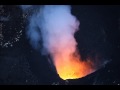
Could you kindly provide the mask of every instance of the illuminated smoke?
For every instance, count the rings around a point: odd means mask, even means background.
[[[44,54],[50,54],[51,57],[55,66],[57,72],[61,78],[65,80],[68,79],[74,79],[83,77],[93,72],[94,71],[93,64],[90,60],[85,61],[81,60],[81,58],[77,49],[77,43],[74,37],[74,33],[79,29],[80,22],[76,19],[76,17],[71,14],[71,7],[68,5],[44,5],[43,7],[42,5],[39,11],[39,12],[33,14],[31,18],[29,20],[29,24],[28,28],[27,35],[30,40],[30,42],[34,48],[39,49],[41,40],[42,42],[42,46],[43,46],[42,50],[42,54],[44,51]]]

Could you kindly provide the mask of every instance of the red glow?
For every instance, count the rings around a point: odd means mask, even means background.
[[[92,66],[93,66],[93,64],[90,60],[84,61],[83,62],[78,54],[77,52],[76,55],[67,56],[64,54],[62,54],[63,56],[56,55],[55,61],[55,65],[58,75],[59,73],[60,78],[64,79],[62,80],[71,79],[75,79],[83,77],[93,72],[94,72],[94,70]]]

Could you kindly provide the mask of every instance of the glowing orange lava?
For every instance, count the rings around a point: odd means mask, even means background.
[[[62,55],[64,56],[58,56],[54,59],[56,59],[55,62],[56,69],[58,74],[59,74],[60,78],[64,79],[62,80],[71,79],[77,79],[85,76],[93,72],[94,72],[94,70],[92,66],[93,66],[93,64],[90,60],[84,61],[81,60],[79,55],[77,53],[76,55],[72,55],[68,57],[69,56]]]

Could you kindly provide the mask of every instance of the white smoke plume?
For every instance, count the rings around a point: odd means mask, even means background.
[[[51,54],[51,53],[53,54],[57,52],[63,53],[62,52],[67,49],[71,53],[75,52],[76,46],[77,44],[74,38],[74,34],[78,29],[79,23],[75,17],[71,14],[71,7],[67,5],[46,5],[42,7],[41,7],[40,11],[36,14],[32,14],[34,15],[30,18],[28,30],[27,34],[29,38],[32,45],[36,48],[39,46],[39,42],[41,39],[42,36],[43,46],[44,50]],[[70,47],[72,48],[69,48]]]
[[[49,54],[51,57],[56,68],[57,72],[62,79],[72,79],[82,77],[92,72],[94,70],[91,67],[92,62],[90,61],[86,62],[82,62],[80,58],[79,54],[77,51],[77,43],[74,37],[74,34],[79,28],[80,23],[75,16],[71,14],[71,6],[67,5],[42,5],[39,10],[30,17],[29,18],[29,23],[27,33],[28,39],[29,39],[31,44],[35,49],[39,49],[41,52],[40,46],[41,40],[42,42],[42,53],[46,54],[47,55]]]

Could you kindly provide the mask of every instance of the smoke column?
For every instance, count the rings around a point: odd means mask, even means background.
[[[50,54],[51,58],[52,56],[53,63],[60,78],[64,79],[62,80],[71,79],[75,79],[83,77],[95,71],[93,67],[94,65],[91,60],[86,60],[88,61],[81,60],[81,58],[78,50],[77,49],[77,43],[74,37],[74,33],[79,29],[80,22],[78,21],[76,17],[71,14],[71,7],[68,5],[43,5],[39,10],[39,12],[33,14],[29,19],[29,24],[27,32],[27,35],[30,41],[30,42],[34,48],[39,49],[40,43],[41,40],[42,42],[42,46],[43,46],[42,50],[42,54],[44,52],[45,55]],[[23,5],[22,8],[24,7]]]

